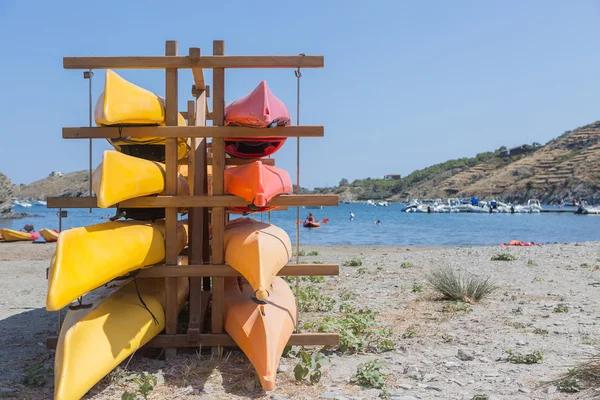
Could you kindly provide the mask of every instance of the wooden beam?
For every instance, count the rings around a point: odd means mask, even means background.
[[[194,96],[198,97],[200,91],[205,91],[205,83],[204,76],[202,68],[192,68],[192,72],[194,81],[195,92]],[[197,63],[201,56],[201,48],[189,48],[189,57],[191,62]]]
[[[227,68],[324,68],[324,56],[226,56],[214,55],[212,56],[201,56],[193,58],[189,56],[136,56],[76,57],[63,57],[63,69],[139,69],[190,68],[194,69],[205,68],[221,69]]]
[[[239,197],[231,195],[216,195],[212,196],[149,196],[132,199],[119,203],[119,207],[126,208],[196,207],[243,207],[247,205],[245,200]],[[336,195],[279,195],[272,199],[268,204],[274,206],[335,206],[339,205],[339,197]],[[98,208],[96,197],[49,197],[47,200],[47,208]]]
[[[132,138],[166,138],[187,137],[240,138],[263,137],[265,136],[281,138],[288,137],[324,137],[324,126],[296,126],[278,127],[266,129],[261,129],[233,126],[125,126],[123,127],[66,127],[62,128],[62,137],[65,139],[86,139],[131,137]]]
[[[223,138],[212,137],[212,196],[221,196],[224,192],[225,146]],[[212,276],[212,285],[211,333],[220,335],[223,331],[224,317],[224,278]],[[211,264],[222,264],[224,260],[224,242],[225,210],[221,207],[212,208],[212,255]],[[213,125],[222,127],[224,123],[225,91],[225,70],[221,68],[213,69]],[[216,40],[213,44],[213,55],[219,58],[225,56],[224,41]],[[213,347],[213,352],[218,349]]]
[[[189,342],[186,335],[159,335],[152,339],[147,345],[149,347],[164,347],[168,346],[185,347],[216,346],[233,347],[237,347],[233,339],[227,334],[201,334],[198,342]],[[315,345],[326,346],[324,345],[334,346],[339,344],[339,335],[334,333],[304,333],[300,334],[292,334],[287,344],[289,346],[306,346]]]
[[[137,278],[181,277],[201,277],[220,276],[224,277],[241,276],[239,272],[226,264],[218,265],[206,265],[200,264],[198,265],[162,266],[161,265],[143,269],[138,273]],[[335,264],[288,264],[279,271],[278,276],[335,276],[339,275],[339,265]]]

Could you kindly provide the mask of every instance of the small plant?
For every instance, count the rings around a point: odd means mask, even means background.
[[[533,267],[539,265],[533,260],[528,260],[527,265]]]
[[[298,306],[300,310],[304,312],[313,311],[317,311],[328,312],[332,311],[335,303],[335,300],[328,296],[321,295],[320,291],[316,287],[310,286],[305,288],[301,288],[298,295]]]
[[[314,283],[322,283],[325,281],[325,277],[323,276],[304,276],[303,278],[302,276],[302,281],[306,281]]]
[[[298,256],[306,256],[306,251],[304,250],[299,250],[298,252]],[[291,254],[294,256],[296,256],[296,253]]]
[[[357,267],[362,266],[362,260],[357,258],[352,258],[352,259],[344,261],[343,264],[343,266]]]
[[[502,252],[504,253],[500,253],[493,256],[491,258],[492,261],[513,261],[517,260],[517,257],[516,256],[512,254],[507,252]]]
[[[402,335],[403,340],[404,339],[408,339],[416,337],[418,333],[416,329],[413,327],[408,327]]]
[[[356,293],[353,292],[349,290],[344,289],[340,294],[340,300],[343,301],[348,301],[356,297]]]
[[[549,331],[545,329],[539,328],[535,328],[533,332],[535,334],[544,335],[548,335],[549,333]]]
[[[400,263],[400,268],[405,269],[412,268],[416,266],[411,262],[405,262],[407,261]]]
[[[515,309],[511,310],[511,313],[516,314],[523,314],[523,310],[520,306]]]
[[[386,386],[385,381],[386,374],[381,369],[385,367],[385,362],[377,359],[368,362],[359,364],[357,367],[357,372],[351,379],[351,381],[363,387],[370,388],[376,388],[381,389]]]
[[[377,266],[376,269],[378,271],[382,271],[383,269],[383,267],[381,266]]]
[[[318,256],[319,254],[319,252],[317,251],[311,251],[305,254],[308,256]]]
[[[491,282],[489,277],[485,278],[479,278],[471,276],[465,277],[450,268],[440,268],[427,276],[427,280],[432,287],[446,298],[452,300],[458,300],[468,303],[472,303],[480,300],[484,297],[490,294],[498,287]]]
[[[505,361],[515,364],[533,364],[541,362],[543,358],[542,354],[539,350],[535,350],[531,353],[523,354],[510,349],[505,351],[508,355]]]
[[[364,267],[360,267],[359,269],[358,267],[357,273],[360,275],[362,275],[367,273],[367,269]]]
[[[139,393],[146,400],[148,399],[148,395],[153,391],[158,382],[157,378],[154,375],[143,372],[140,374],[135,373],[124,377],[120,379],[120,383],[131,381],[139,386],[136,389],[133,393],[125,391],[122,396],[122,400],[136,400],[136,394]]]
[[[412,287],[412,292],[414,293],[418,293],[423,292],[424,288],[425,287],[421,284],[417,282],[413,282]]]
[[[52,374],[52,368],[45,366],[43,362],[39,362],[25,369],[24,384],[34,386],[42,386],[46,383],[48,379]]]
[[[322,261],[316,260],[311,263],[313,264],[324,264]]]
[[[300,350],[298,355],[300,356],[300,362],[294,367],[294,376],[297,381],[305,381],[307,377],[311,384],[319,382],[322,376],[321,367],[325,365],[329,364],[329,358],[319,351],[316,351],[310,354],[304,350]]]
[[[553,311],[555,313],[568,313],[569,309],[568,306],[564,305],[561,304],[561,305],[556,306]]]
[[[461,312],[465,313],[469,313],[473,311],[472,307],[469,304],[462,301],[456,301],[452,303],[447,303],[442,306],[442,310],[441,311],[445,313],[457,313]]]

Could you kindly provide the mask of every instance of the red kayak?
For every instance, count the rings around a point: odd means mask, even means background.
[[[284,103],[269,90],[266,81],[262,81],[251,93],[233,102],[225,108],[225,125],[242,126],[256,128],[266,128],[289,125],[291,121],[289,112]],[[268,132],[265,137],[242,138],[225,138],[225,151],[230,155],[243,158],[261,158],[275,153],[284,143],[287,138],[276,138],[268,137]]]
[[[265,207],[272,198],[280,194],[287,193],[292,193],[292,183],[288,172],[282,169],[264,165],[260,160],[253,163],[226,169],[224,173],[224,184],[226,192],[243,198],[248,202],[248,206],[252,209],[257,209],[261,207]]]

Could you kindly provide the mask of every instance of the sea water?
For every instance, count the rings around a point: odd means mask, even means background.
[[[400,204],[392,204],[388,207],[377,207],[359,203],[353,203],[319,209],[300,209],[300,220],[304,220],[310,211],[318,221],[328,217],[329,222],[318,228],[308,229],[299,224],[300,244],[323,245],[457,246],[496,245],[514,240],[542,243],[558,243],[592,241],[600,241],[600,215],[576,215],[572,212],[523,214],[447,213],[406,213]],[[13,211],[34,214],[39,216],[13,220],[0,220],[0,228],[22,229],[25,224],[33,224],[37,232],[42,228],[59,229],[58,209],[49,209],[44,206],[35,205],[30,208],[13,207]],[[67,218],[62,219],[62,229],[85,226],[106,222],[109,215],[114,215],[115,209],[84,209],[69,209]],[[295,206],[285,211],[274,211],[270,213],[270,221],[287,232],[294,244],[297,223]],[[268,212],[249,216],[268,223]],[[350,210],[356,217],[350,221]],[[381,221],[380,225],[374,224],[377,220]]]

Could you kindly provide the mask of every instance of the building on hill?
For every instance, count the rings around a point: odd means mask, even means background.
[[[388,174],[384,176],[384,179],[388,179],[397,180],[401,179],[401,175],[399,174]]]
[[[509,155],[512,156],[523,154],[531,152],[535,150],[535,147],[531,145],[525,144],[509,149]]]

